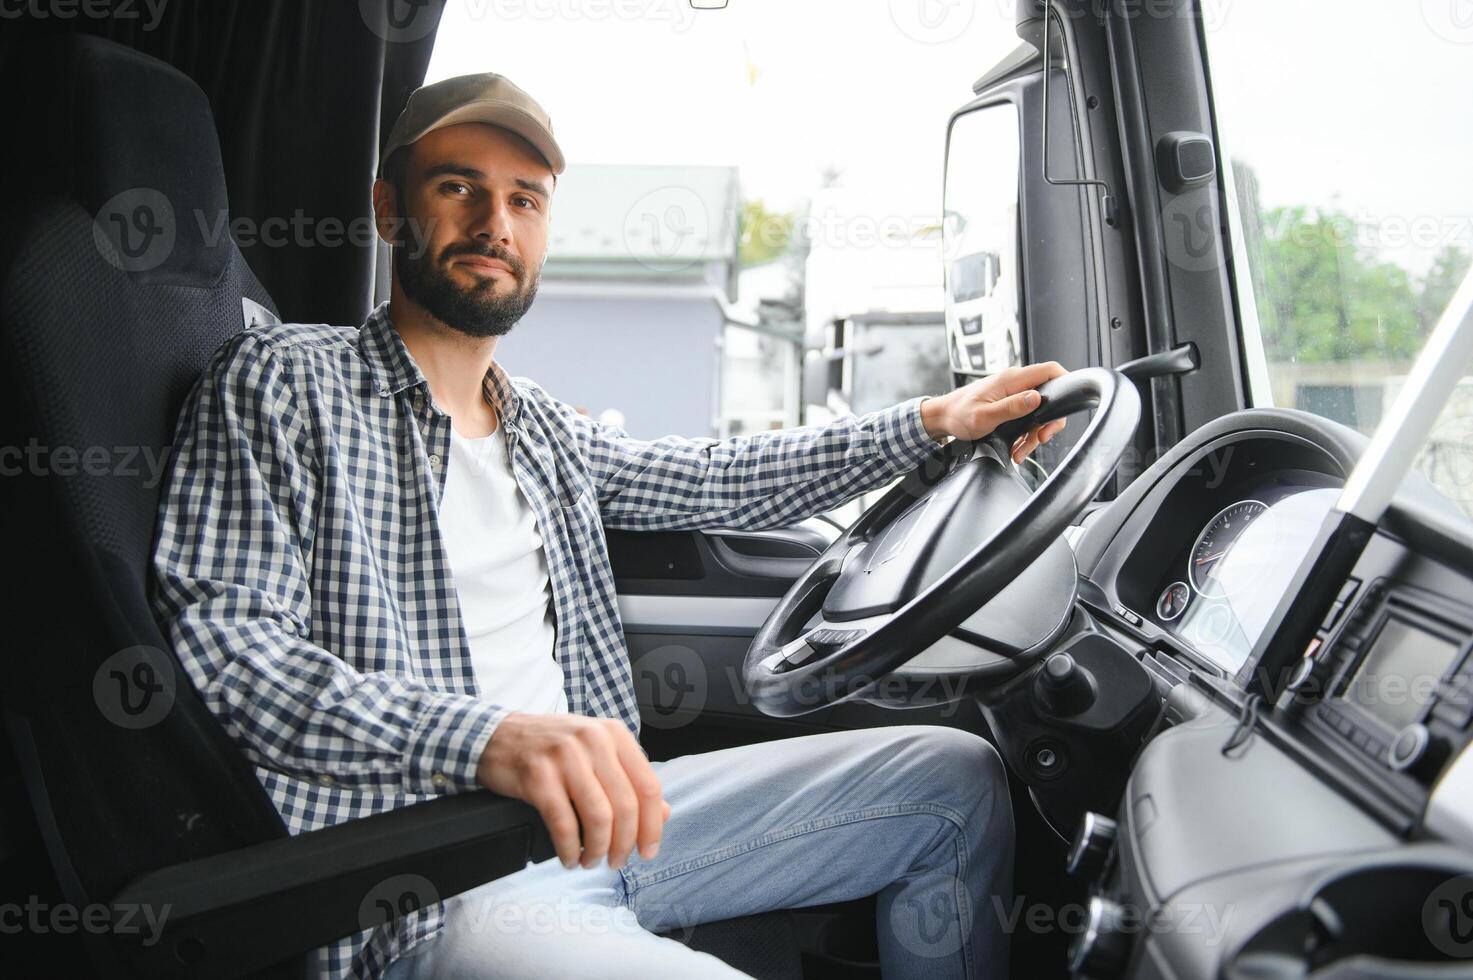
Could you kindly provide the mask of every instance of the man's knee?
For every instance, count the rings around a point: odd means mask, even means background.
[[[996,748],[986,739],[965,730],[941,726],[914,726],[911,734],[918,755],[926,760],[936,791],[950,797],[955,805],[973,815],[985,818],[991,814],[1011,813],[1005,766]]]

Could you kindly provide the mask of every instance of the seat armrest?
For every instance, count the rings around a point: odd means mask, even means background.
[[[231,977],[252,973],[513,872],[555,853],[539,814],[528,804],[482,790],[451,796],[150,872],[127,884],[113,900],[113,932],[119,953],[133,972],[150,977],[189,976]]]

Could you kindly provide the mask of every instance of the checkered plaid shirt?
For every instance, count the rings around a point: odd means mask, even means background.
[[[194,686],[247,757],[293,835],[446,794],[474,789],[478,757],[506,710],[477,685],[436,514],[444,487],[452,426],[390,321],[385,304],[360,328],[294,324],[250,327],[218,348],[182,410],[158,526],[152,585],[153,607]],[[557,624],[556,647],[571,712],[620,719],[637,735],[639,719],[603,528],[654,530],[778,527],[827,510],[910,469],[934,444],[922,427],[918,398],[884,410],[827,424],[718,440],[669,437],[645,442],[578,413],[527,379],[511,379],[494,363],[485,382],[501,418],[513,471],[534,512],[543,539]],[[323,950],[323,972],[333,976],[377,977],[392,957],[439,931],[443,909],[436,903],[394,924],[365,930]]]

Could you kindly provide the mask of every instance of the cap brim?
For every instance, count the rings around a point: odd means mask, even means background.
[[[554,175],[559,175],[565,170],[565,160],[561,150],[549,130],[521,108],[498,100],[479,100],[461,105],[417,132],[408,134],[397,140],[384,153],[385,158],[398,148],[412,144],[430,132],[447,126],[475,122],[485,123],[507,129],[527,140],[545,159]]]

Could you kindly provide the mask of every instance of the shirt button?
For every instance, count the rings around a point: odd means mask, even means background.
[[[331,786],[335,784],[334,778],[329,774],[321,774],[318,778],[319,783],[325,786]]]
[[[431,779],[432,784],[437,787],[443,787],[447,785],[449,781],[443,772],[433,772]]]
[[[441,457],[437,454],[430,454],[429,459],[430,463],[433,468],[439,468],[442,461]]]

